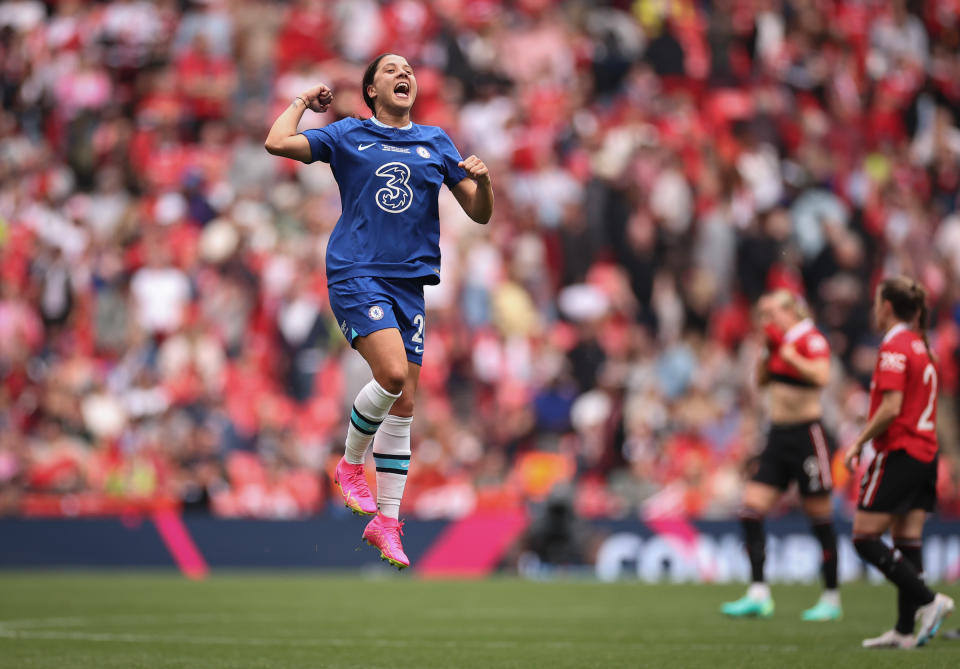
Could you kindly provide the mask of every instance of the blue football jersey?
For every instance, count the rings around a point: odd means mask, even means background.
[[[440,263],[438,198],[441,183],[452,188],[468,175],[458,164],[463,158],[442,128],[412,124],[402,128],[387,126],[373,119],[346,118],[319,129],[306,130],[303,134],[309,141],[313,160],[330,163],[340,191],[342,212],[329,241],[326,256],[328,284],[356,277],[417,278],[431,285],[439,282]]]

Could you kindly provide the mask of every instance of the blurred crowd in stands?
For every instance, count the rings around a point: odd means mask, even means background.
[[[606,2],[531,0],[117,0],[6,0],[0,14],[0,514],[103,513],[170,504],[224,515],[281,518],[341,509],[329,476],[342,448],[349,403],[370,372],[341,336],[327,303],[323,258],[326,242],[339,214],[339,194],[328,167],[277,159],[262,149],[269,124],[297,93],[320,81],[336,89],[330,113],[304,115],[304,129],[365,112],[358,86],[365,64],[382,51],[403,54],[415,66],[420,88],[414,121],[445,127],[464,156],[474,152],[490,166],[498,201],[489,226],[472,225],[446,190],[441,197],[443,283],[427,290],[426,346],[404,516],[447,517],[541,500],[564,482],[584,517],[728,517],[738,506],[743,472],[764,438],[763,397],[750,376],[763,344],[751,326],[751,305],[763,291],[784,286],[804,295],[834,351],[833,378],[825,394],[825,419],[839,444],[848,444],[864,420],[877,338],[869,320],[873,287],[884,274],[906,273],[920,278],[931,294],[931,336],[940,364],[941,509],[960,515],[957,400],[960,347],[960,0],[629,0]],[[837,508],[847,511],[857,481],[836,463]]]

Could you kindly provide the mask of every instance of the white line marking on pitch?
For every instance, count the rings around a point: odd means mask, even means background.
[[[340,646],[371,645],[393,647],[408,647],[415,645],[401,640],[339,639],[269,639],[172,635],[156,635],[129,633],[112,633],[24,630],[0,629],[0,638],[15,639],[68,640],[99,642],[145,643],[183,643],[203,645],[270,646],[277,645],[289,646],[293,645],[310,647],[323,646]],[[459,642],[450,641],[430,644],[451,647],[459,646]],[[497,645],[516,645],[500,642],[491,642]]]
[[[428,640],[416,643],[402,640],[358,639],[267,639],[206,636],[158,635],[127,633],[110,633],[0,629],[0,639],[23,640],[54,640],[131,643],[163,643],[208,645],[259,646],[290,646],[317,647],[340,646],[344,647],[373,645],[378,647],[407,648],[427,645],[433,648],[446,648],[475,647],[486,649],[515,648],[532,646],[559,649],[572,649],[585,646],[606,645],[606,642],[534,641],[526,643],[514,641]],[[621,642],[617,644],[620,648],[627,647],[639,650],[666,645],[680,645],[687,649],[706,650],[735,650],[743,647],[731,644],[665,644],[625,643]],[[793,653],[800,649],[796,646],[750,645],[750,649]]]
[[[16,629],[76,627],[93,624],[128,623],[160,623],[178,622],[182,623],[201,622],[216,622],[233,623],[243,620],[272,620],[272,617],[257,613],[246,614],[204,613],[181,613],[169,615],[143,614],[110,615],[98,616],[80,616],[0,620],[0,629]]]
[[[370,646],[397,648],[421,647],[425,645],[436,648],[455,648],[467,646],[485,649],[535,647],[566,649],[608,645],[610,641],[586,641],[582,642],[538,640],[521,641],[507,640],[460,640],[440,639],[424,640],[416,643],[403,640],[372,639],[368,637],[352,638],[304,639],[286,636],[268,639],[236,637],[71,631],[60,628],[99,624],[131,622],[148,623],[231,621],[266,619],[262,614],[183,613],[171,615],[134,614],[105,616],[80,616],[6,620],[0,621],[0,639],[19,640],[55,640],[118,643],[161,643],[202,645],[265,646],[337,647]],[[621,641],[617,640],[616,645],[640,650],[666,646],[679,646],[691,650],[742,650],[742,645],[679,642],[675,643],[652,643]],[[794,653],[799,651],[799,646],[791,645],[775,646],[750,644],[750,650]]]

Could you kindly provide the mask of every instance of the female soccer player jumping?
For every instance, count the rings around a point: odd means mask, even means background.
[[[398,515],[411,456],[410,429],[425,340],[424,285],[438,284],[440,269],[438,197],[442,183],[449,187],[463,209],[474,221],[485,225],[491,217],[494,199],[488,168],[475,155],[463,159],[443,129],[411,123],[410,114],[418,89],[413,69],[403,56],[383,53],[367,66],[362,82],[363,99],[374,115],[369,120],[343,119],[320,129],[296,132],[303,111],[326,112],[334,93],[322,83],[294,98],[288,108],[275,120],[264,146],[272,154],[310,163],[319,160],[330,164],[341,194],[342,214],[330,238],[325,258],[330,302],[341,331],[371,367],[373,378],[355,398],[346,435],[345,454],[336,467],[336,480],[348,508],[361,515],[375,515],[363,532],[363,540],[382,551],[380,557],[400,569],[410,565],[399,538],[402,533]],[[375,434],[376,502],[367,484],[363,467],[365,453]]]
[[[861,558],[881,571],[898,588],[898,618],[894,629],[862,643],[865,648],[910,648],[924,644],[936,634],[943,621],[954,609],[954,601],[946,595],[932,593],[922,579],[922,535],[926,514],[935,510],[938,444],[935,428],[937,405],[938,375],[925,335],[927,312],[925,291],[916,281],[903,277],[884,279],[877,291],[874,304],[875,323],[884,334],[871,383],[869,420],[853,445],[845,452],[845,462],[852,472],[858,462],[864,445],[871,440],[876,454],[862,480],[853,529],[854,546]],[[895,550],[884,544],[880,537],[890,529]],[[919,628],[916,638],[912,634],[918,619]]]
[[[764,519],[793,482],[797,482],[804,511],[810,520],[812,532],[822,546],[824,590],[817,604],[802,613],[804,621],[826,621],[840,619],[842,612],[837,583],[837,541],[831,514],[831,444],[821,423],[822,408],[821,391],[828,381],[830,370],[830,350],[827,340],[817,329],[796,296],[784,289],[763,295],[758,304],[759,319],[767,338],[768,354],[758,362],[758,384],[768,389],[771,424],[766,445],[759,458],[757,470],[745,488],[740,516],[746,548],[752,571],[752,582],[745,597],[723,604],[722,613],[735,617],[770,617],[774,611],[774,603],[768,586],[764,579],[765,543]]]

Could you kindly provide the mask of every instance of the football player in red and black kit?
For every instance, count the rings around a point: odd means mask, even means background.
[[[788,291],[782,290],[763,296],[758,303],[758,317],[767,339],[767,353],[759,362],[757,373],[758,383],[768,391],[771,426],[766,445],[758,460],[757,469],[745,488],[740,516],[752,572],[752,582],[745,597],[722,605],[722,613],[736,617],[767,617],[773,614],[774,606],[768,585],[764,581],[765,543],[764,519],[792,483],[797,481],[804,511],[810,519],[813,533],[823,548],[822,574],[825,588],[818,604],[802,613],[802,620],[823,621],[840,619],[842,612],[837,585],[837,541],[831,513],[831,458],[833,449],[821,422],[821,391],[830,377],[830,350],[827,340],[816,328],[799,299]]]
[[[852,470],[857,466],[863,447],[872,440],[875,456],[863,476],[853,528],[854,545],[861,558],[881,571],[898,588],[898,618],[895,628],[876,638],[864,640],[862,646],[872,648],[909,648],[929,642],[954,607],[953,599],[929,590],[922,578],[922,533],[926,515],[935,509],[938,442],[935,428],[937,404],[938,373],[926,337],[927,308],[925,291],[916,281],[902,276],[883,280],[875,295],[874,312],[877,326],[884,333],[870,387],[870,414],[866,426],[845,454],[845,463]],[[893,551],[880,538],[889,529],[894,543]],[[920,625],[915,638],[913,632],[917,619]]]

